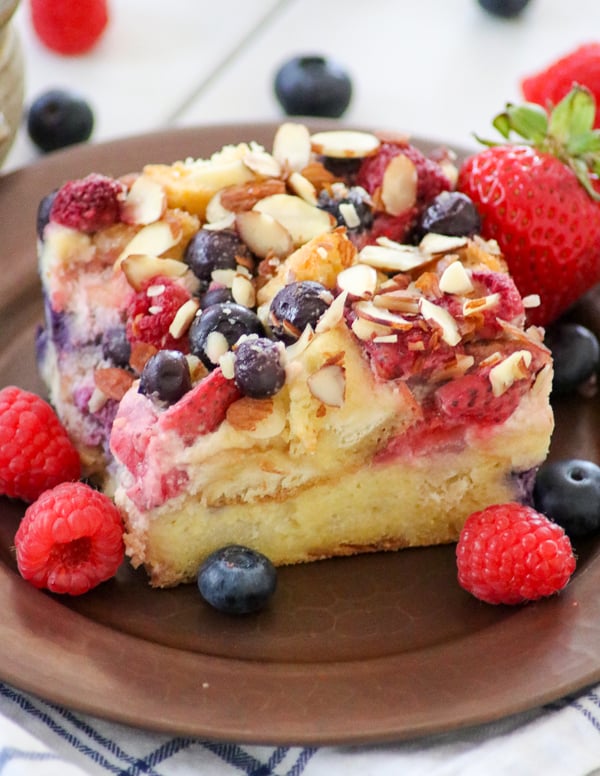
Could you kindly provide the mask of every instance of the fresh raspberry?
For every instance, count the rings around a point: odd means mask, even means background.
[[[140,342],[153,346],[159,350],[164,349],[177,350],[184,353],[189,353],[189,344],[187,333],[180,337],[174,337],[170,334],[169,329],[177,312],[181,306],[191,298],[190,293],[182,286],[167,277],[157,276],[145,282],[140,290],[131,296],[127,309],[127,324],[126,329],[127,337],[132,346]]]
[[[87,233],[91,233],[119,222],[119,211],[120,203],[125,193],[125,187],[115,179],[95,173],[90,173],[86,178],[70,181],[62,186],[58,191],[54,199],[50,212],[50,220],[67,227]]]
[[[81,472],[79,455],[51,407],[38,396],[14,386],[10,386],[0,390],[0,493],[12,498],[16,498],[32,502],[44,491],[66,481],[79,480]]]
[[[40,40],[51,50],[64,55],[75,55],[85,53],[93,47],[102,35],[108,23],[109,18],[107,0],[31,0],[31,16],[33,27]]]
[[[539,104],[545,108],[556,105],[571,89],[575,83],[588,88],[595,97],[596,105],[600,105],[600,43],[595,42],[582,45],[555,61],[539,73],[523,79],[521,85],[522,92],[526,100]],[[600,127],[600,112],[597,110],[594,124],[596,128]]]
[[[18,568],[22,576],[38,588],[46,588],[55,593],[80,595],[115,575],[124,557],[123,526],[120,512],[108,497],[82,482],[61,484],[43,493],[37,501],[28,507],[15,535],[15,543]]]
[[[516,604],[535,600],[554,594],[565,587],[576,567],[576,562],[570,541],[561,527],[530,507],[515,503],[506,503],[491,506],[468,517],[461,532],[456,551],[459,584],[466,590],[481,600],[493,604]]]

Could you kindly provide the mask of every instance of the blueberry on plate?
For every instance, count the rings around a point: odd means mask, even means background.
[[[29,108],[27,116],[27,129],[32,142],[43,152],[48,152],[86,141],[91,137],[94,125],[94,115],[89,103],[81,96],[64,90],[54,89],[41,94],[33,101]]]
[[[570,538],[584,536],[600,530],[600,466],[588,460],[569,459],[558,461],[547,461],[539,469],[536,477],[533,494],[535,508],[552,520],[562,526]]]
[[[340,118],[349,105],[352,94],[352,84],[349,75],[341,65],[330,59],[320,55],[305,55],[294,57],[284,63],[278,70],[275,77],[274,88],[277,99],[287,115],[309,116]]]
[[[154,396],[170,405],[176,402],[191,389],[191,376],[188,362],[186,358],[181,352],[174,350],[161,350],[148,359],[141,373],[138,392],[148,396]]]
[[[572,322],[558,322],[547,327],[545,335],[545,343],[552,353],[554,365],[554,373],[552,389],[555,394],[563,394],[573,392],[580,386],[596,374],[600,364],[600,345],[597,338],[593,332],[582,325]]]
[[[216,609],[227,614],[247,614],[259,611],[265,607],[275,592],[277,580],[277,572],[270,560],[260,552],[240,545],[230,545],[219,549],[208,556],[198,569],[197,582],[200,593],[207,602]]]
[[[477,0],[480,6],[491,14],[497,16],[505,18],[510,18],[518,16],[529,4],[530,0]]]

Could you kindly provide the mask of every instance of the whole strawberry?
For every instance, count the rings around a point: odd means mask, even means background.
[[[30,502],[35,500],[45,490],[65,481],[78,480],[81,473],[80,459],[78,453],[50,405],[36,395],[15,386],[8,386],[0,391],[0,494]]]
[[[509,503],[491,506],[468,517],[462,529],[456,551],[459,585],[482,601],[493,604],[517,604],[540,599],[558,592],[565,587],[576,567],[576,562],[569,539],[561,527],[530,507],[515,503]]]
[[[98,42],[107,27],[109,16],[107,0],[30,0],[30,6],[32,26],[40,40],[51,50],[63,55],[79,55],[87,52]]]
[[[600,131],[593,129],[595,110],[594,98],[588,90],[576,86],[556,107],[549,116],[538,105],[509,106],[494,121],[494,125],[507,140],[513,131],[525,138],[520,144],[498,144],[487,142],[487,149],[468,158],[461,167],[457,187],[472,199],[482,218],[482,236],[497,240],[516,284],[522,296],[539,295],[542,304],[528,310],[528,322],[546,326],[600,280],[600,208],[597,176],[600,169]]]

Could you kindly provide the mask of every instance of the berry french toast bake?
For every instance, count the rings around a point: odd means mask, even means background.
[[[140,172],[115,179],[97,173],[67,183],[43,201],[39,211],[40,267],[47,320],[38,338],[38,361],[53,404],[80,452],[85,473],[114,498],[124,515],[126,548],[134,566],[144,565],[154,587],[194,581],[200,563],[211,551],[233,542],[254,547],[278,565],[358,553],[456,541],[466,516],[487,505],[529,498],[535,469],[546,457],[554,421],[548,400],[553,368],[539,328],[526,326],[526,309],[537,301],[520,297],[496,244],[478,237],[479,217],[468,198],[454,190],[455,170],[444,152],[428,157],[405,139],[351,131],[311,132],[302,124],[282,124],[269,151],[254,142],[225,147],[208,159],[148,165]]]

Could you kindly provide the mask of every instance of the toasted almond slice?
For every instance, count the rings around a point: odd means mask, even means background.
[[[359,227],[361,223],[360,218],[353,203],[349,202],[341,202],[339,206],[339,212],[343,219],[346,226],[351,229],[354,228]]]
[[[473,299],[468,299],[463,302],[463,315],[466,317],[479,313],[487,309],[497,306],[500,300],[500,293],[494,293],[484,297]]]
[[[207,357],[213,364],[218,364],[220,359],[229,349],[229,345],[225,336],[220,332],[215,330],[208,334],[204,350]]]
[[[310,139],[313,151],[318,154],[334,158],[361,158],[374,154],[380,145],[380,141],[373,133],[351,130],[328,130],[313,134]]]
[[[392,333],[389,327],[374,322],[365,318],[358,317],[351,323],[351,328],[356,337],[363,341],[371,341],[379,338],[388,336]]]
[[[439,282],[440,290],[446,293],[462,295],[472,292],[474,288],[470,275],[462,263],[457,260],[448,265],[441,275]]]
[[[291,171],[300,171],[308,165],[311,155],[311,144],[309,131],[305,125],[297,123],[287,122],[280,125],[275,135],[273,145],[272,154],[275,159],[282,167]]]
[[[363,263],[382,270],[386,272],[408,272],[431,261],[431,256],[424,253],[414,246],[396,243],[396,247],[389,247],[381,245],[368,245],[362,248],[358,255],[358,260]]]
[[[348,296],[347,292],[342,292],[337,296],[321,316],[316,325],[315,330],[317,334],[322,333],[331,329],[338,325],[343,320],[344,314],[345,304]]]
[[[298,197],[287,194],[276,194],[260,200],[252,209],[257,212],[269,215],[282,225],[291,236],[295,246],[299,247],[313,238],[332,230],[335,225],[335,220],[331,214],[308,203]]]
[[[167,201],[165,190],[159,183],[148,177],[141,175],[133,183],[125,199],[120,208],[120,218],[125,223],[132,224],[147,225],[159,220],[165,212]]]
[[[451,346],[455,346],[462,339],[456,322],[447,310],[423,297],[420,299],[419,304],[421,313],[426,320],[434,323],[440,326],[442,332],[441,336],[444,341]]]
[[[248,277],[240,273],[236,273],[232,281],[231,290],[234,301],[239,304],[252,309],[256,303],[256,293],[254,285]]]
[[[325,405],[336,407],[340,407],[344,404],[346,383],[345,372],[344,368],[338,364],[326,364],[309,376],[307,382],[311,394]]]
[[[205,215],[206,219],[209,224],[215,224],[225,219],[229,219],[233,214],[231,211],[224,207],[221,200],[222,190],[219,190],[209,201],[206,207]]]
[[[193,320],[199,308],[199,304],[196,299],[192,298],[179,307],[173,319],[169,328],[169,334],[176,339],[180,338],[187,331]]]
[[[226,415],[227,421],[237,430],[245,433],[254,438],[261,439],[266,439],[280,434],[286,424],[286,414],[280,403],[276,404],[272,398],[256,399],[248,397],[243,397],[229,406]]]
[[[375,268],[366,264],[357,263],[341,271],[337,277],[337,285],[340,290],[347,293],[350,298],[354,300],[372,298],[377,288],[378,282],[378,276]]]
[[[232,228],[235,224],[236,220],[236,213],[229,213],[221,219],[211,223],[204,224],[202,228],[208,231],[219,231]]]
[[[286,258],[294,249],[294,242],[288,230],[277,220],[269,214],[260,212],[256,209],[237,214],[235,221],[238,232],[241,238],[255,255],[262,259],[273,256],[280,258]]]
[[[468,237],[458,237],[445,235],[434,233],[428,233],[422,239],[418,245],[421,250],[430,254],[438,254],[452,252],[464,247],[468,244]]]
[[[164,221],[157,221],[142,227],[129,242],[125,247],[114,264],[117,266],[128,256],[135,254],[144,254],[148,255],[159,256],[170,248],[176,245],[180,238],[180,235],[175,235],[170,225]]]
[[[276,178],[280,177],[282,173],[281,164],[270,154],[263,150],[253,150],[244,155],[243,160],[244,164],[253,172],[262,177],[269,178]]]
[[[285,348],[284,359],[286,365],[304,352],[310,343],[315,338],[315,333],[313,329],[310,325],[307,325],[301,334],[297,341]]]
[[[289,177],[287,182],[293,192],[311,205],[316,205],[318,200],[315,186],[299,172],[294,171]]]
[[[235,353],[229,349],[227,352],[220,356],[219,361],[219,365],[221,368],[223,376],[227,379],[230,380],[234,379]]]
[[[415,314],[419,313],[419,303],[420,295],[405,289],[397,289],[389,292],[377,293],[373,298],[373,302],[376,306],[385,308],[398,313]]]
[[[358,316],[366,319],[394,330],[407,330],[413,327],[413,322],[384,308],[376,306],[372,301],[361,301],[354,304],[354,309]]]
[[[524,308],[528,309],[533,308],[540,306],[541,302],[540,296],[537,294],[531,294],[523,297],[522,301]]]
[[[144,283],[153,277],[159,276],[176,277],[181,277],[186,273],[188,266],[184,263],[173,259],[165,258],[161,258],[145,254],[134,254],[126,257],[121,263],[121,268],[130,286],[137,291],[141,290]]]
[[[514,352],[490,370],[489,375],[489,379],[492,386],[492,391],[494,396],[499,396],[508,390],[515,381],[528,377],[529,373],[528,368],[531,363],[532,355],[530,351],[526,350],[520,350]]]
[[[381,198],[387,213],[396,216],[401,214],[413,207],[416,203],[418,178],[416,166],[405,154],[398,154],[390,160],[385,170],[382,181]]]

